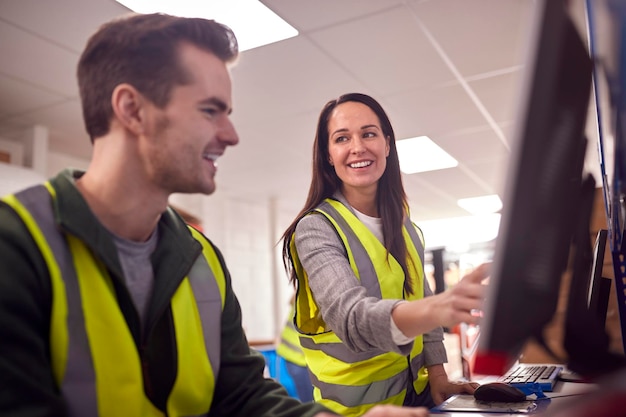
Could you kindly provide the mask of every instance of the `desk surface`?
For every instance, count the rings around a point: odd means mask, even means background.
[[[508,416],[515,415],[520,416],[525,415],[540,416],[545,414],[545,412],[558,408],[563,404],[580,399],[597,391],[597,385],[594,384],[567,382],[558,381],[554,388],[554,391],[544,393],[552,400],[543,400],[537,401],[538,409],[546,411],[538,411],[533,413],[521,414],[485,412],[449,412],[431,411],[432,416],[467,417],[485,417]]]

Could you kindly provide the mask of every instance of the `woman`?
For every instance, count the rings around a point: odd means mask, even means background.
[[[295,322],[301,334],[301,341],[314,386],[314,399],[343,415],[359,415],[377,404],[389,404],[431,407],[444,401],[448,396],[458,393],[472,393],[478,384],[449,382],[443,366],[447,359],[443,345],[443,326],[451,326],[460,322],[477,323],[477,316],[471,312],[480,309],[484,292],[482,281],[487,276],[487,265],[481,265],[452,289],[433,297],[423,273],[424,248],[421,231],[410,222],[407,199],[402,185],[394,133],[388,117],[377,101],[364,94],[350,93],[328,102],[320,114],[314,146],[312,181],[305,206],[282,236],[284,262],[292,281],[297,284]]]

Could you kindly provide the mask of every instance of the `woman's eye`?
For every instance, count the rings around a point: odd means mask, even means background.
[[[364,138],[369,138],[376,137],[376,133],[372,132],[365,132],[363,135]]]
[[[344,142],[348,139],[347,138],[346,136],[338,136],[340,137],[336,137],[335,140],[336,143]]]

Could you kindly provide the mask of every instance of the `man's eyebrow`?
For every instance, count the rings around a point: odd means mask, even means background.
[[[232,107],[231,109],[227,104],[227,103],[220,99],[215,97],[211,97],[203,100],[201,100],[199,104],[204,105],[212,105],[216,107],[221,111],[223,112],[227,112],[229,115],[232,111]]]

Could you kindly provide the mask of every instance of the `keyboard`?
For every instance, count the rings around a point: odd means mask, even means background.
[[[564,369],[563,365],[545,364],[518,363],[497,380],[500,382],[504,382],[516,387],[525,391],[537,386],[543,391],[549,392],[553,390],[555,384],[560,374]]]

